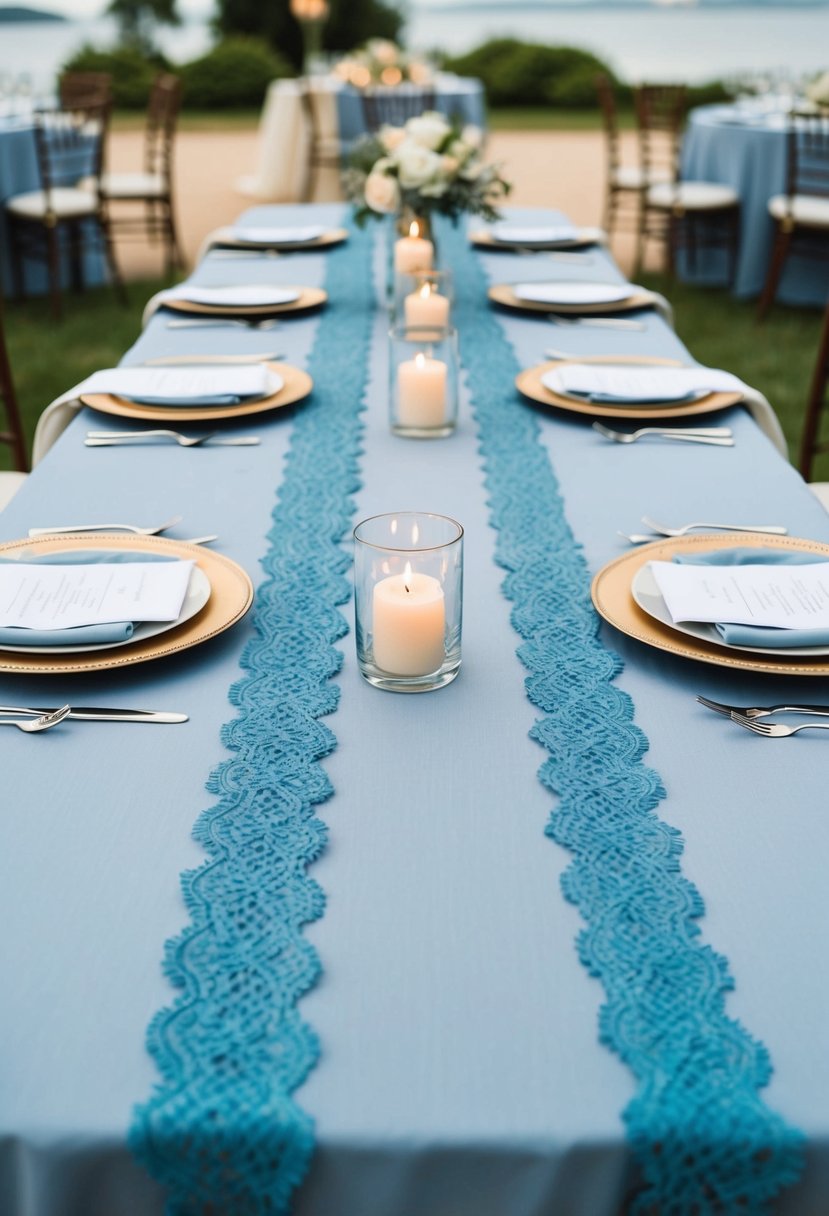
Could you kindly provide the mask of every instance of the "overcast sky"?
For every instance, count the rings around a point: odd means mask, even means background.
[[[68,17],[97,17],[102,15],[106,9],[108,0],[22,0],[33,8],[37,8],[58,13]],[[195,15],[201,16],[210,15],[213,9],[213,0],[178,0],[178,8],[182,16]],[[0,0],[0,6],[5,4],[7,0]]]

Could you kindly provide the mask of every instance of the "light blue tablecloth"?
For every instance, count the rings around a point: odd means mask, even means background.
[[[10,265],[11,253],[5,209],[5,202],[15,195],[39,189],[40,180],[33,124],[21,117],[6,118],[0,115],[0,288],[6,293],[12,292],[12,279]],[[48,278],[44,264],[27,259],[24,263],[26,292],[36,294],[48,291]],[[84,254],[85,282],[90,285],[101,282],[106,278],[102,252],[92,249]],[[67,286],[69,282],[68,268],[64,268],[63,286]]]
[[[733,187],[740,196],[741,208],[739,253],[733,288],[736,295],[746,297],[757,296],[764,285],[773,243],[773,223],[768,213],[768,198],[786,191],[786,117],[778,112],[761,117],[754,111],[734,106],[706,106],[691,111],[682,150],[682,176],[686,179],[722,183]],[[785,269],[777,295],[778,300],[792,304],[824,306],[829,295],[829,262],[792,255]],[[685,265],[682,277],[698,281],[721,283],[727,267],[724,256],[717,251],[700,251],[694,275]]]
[[[387,424],[386,318],[377,312],[357,519],[396,508],[424,508],[457,517],[466,528],[464,662],[458,681],[437,693],[412,698],[377,692],[358,677],[352,637],[345,638],[341,709],[328,720],[339,745],[325,765],[337,794],[323,809],[330,845],[312,873],[328,897],[325,917],[307,930],[322,959],[323,978],[301,1009],[322,1040],[322,1061],[296,1096],[317,1121],[318,1153],[296,1204],[296,1216],[617,1216],[631,1176],[619,1113],[633,1091],[627,1071],[597,1040],[598,985],[583,969],[573,948],[580,921],[557,887],[568,856],[543,836],[550,801],[535,776],[544,754],[526,735],[534,722],[496,569],[475,436],[466,407],[454,438],[431,443],[392,437]],[[226,696],[251,627],[248,622],[177,659],[79,679],[0,678],[8,703],[82,701],[186,710],[192,720],[180,728],[75,723],[38,738],[0,730],[4,790],[0,888],[4,990],[0,1019],[4,1075],[0,1105],[0,1211],[9,1216],[162,1216],[162,1195],[123,1147],[133,1102],[146,1098],[157,1078],[143,1045],[147,1021],[171,996],[160,967],[162,943],[186,922],[177,877],[203,857],[189,833],[208,797],[202,783],[222,752],[218,730],[233,714]],[[660,812],[686,836],[684,870],[706,899],[702,936],[729,958],[737,982],[728,1010],[768,1045],[776,1069],[767,1100],[809,1136],[808,1166],[801,1184],[777,1204],[774,1216],[825,1216],[829,1199],[829,985],[815,940],[827,918],[824,740],[816,734],[788,741],[762,741],[695,704],[696,693],[747,705],[796,698],[827,700],[823,680],[783,679],[682,662],[607,630],[607,639],[626,659],[619,685],[631,693],[669,795]],[[642,513],[676,524],[699,516],[786,524],[793,534],[829,540],[829,518],[741,408],[722,415],[736,433],[734,449],[607,444],[578,416],[540,414],[544,442],[565,495],[570,521],[593,571],[626,549],[616,530],[637,530]],[[291,433],[290,416],[257,418],[260,448],[84,448],[86,426],[113,421],[84,411],[0,518],[1,537],[21,537],[30,526],[116,517],[149,524],[181,512],[178,537],[219,531],[218,549],[243,564],[257,583],[267,523]],[[687,354],[679,338],[651,313],[644,333],[553,327],[546,320],[510,314],[502,322],[523,366],[537,362],[549,344],[581,353]],[[312,316],[286,321],[273,333],[168,330],[159,312],[128,355],[129,363],[168,352],[278,350],[303,365],[318,321]],[[207,258],[194,276],[202,285],[246,281],[318,284],[324,277],[324,255],[303,253],[256,263]],[[492,281],[617,276],[604,253],[594,249],[587,267],[503,254],[482,255]],[[247,214],[251,223],[298,222],[297,209],[258,208]],[[504,385],[504,410],[528,408]]]

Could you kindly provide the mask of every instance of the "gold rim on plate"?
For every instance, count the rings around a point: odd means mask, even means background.
[[[516,295],[513,284],[497,284],[488,289],[488,298],[500,306],[523,312],[533,312],[582,315],[621,313],[654,306],[655,300],[653,293],[641,289],[622,300],[587,303],[567,304],[525,300]]]
[[[472,246],[489,250],[513,253],[520,251],[534,252],[555,251],[575,251],[601,243],[599,237],[595,230],[577,230],[577,235],[571,240],[553,240],[541,242],[504,241],[495,239],[487,229],[468,233]]]
[[[723,392],[711,393],[698,400],[672,405],[635,405],[615,406],[582,401],[555,392],[542,383],[542,377],[550,370],[583,361],[575,358],[571,360],[558,360],[544,363],[522,371],[514,381],[520,394],[535,402],[565,411],[596,417],[640,419],[645,418],[655,419],[690,416],[714,412],[737,404],[743,399],[739,392]],[[665,358],[648,358],[633,356],[590,357],[582,362],[615,365],[676,367],[681,365],[678,361]]]
[[[264,398],[231,406],[226,405],[213,407],[172,407],[140,404],[111,394],[84,394],[80,399],[83,404],[105,414],[148,421],[169,421],[186,422],[232,420],[286,407],[297,403],[309,395],[313,388],[312,378],[304,371],[286,364],[269,362],[265,366],[282,377],[283,384],[279,391]]]
[[[89,549],[101,549],[122,552],[157,552],[161,555],[194,560],[210,583],[211,593],[207,603],[195,616],[166,632],[118,648],[52,656],[0,650],[0,672],[7,674],[60,674],[86,673],[120,668],[172,655],[213,638],[241,620],[253,604],[253,586],[247,573],[231,559],[200,546],[159,537],[126,536],[109,533],[56,535],[35,539],[26,538],[0,544],[0,555],[22,550],[37,554],[58,553]]]
[[[280,304],[237,306],[199,303],[182,299],[164,299],[158,304],[162,308],[182,313],[230,319],[245,319],[251,317],[267,317],[308,311],[320,307],[327,302],[328,296],[324,289],[313,287],[301,287],[293,285],[285,285],[284,290],[294,290],[299,293],[296,299]]]
[[[592,580],[591,594],[595,608],[602,618],[626,635],[655,648],[682,658],[687,658],[714,665],[769,674],[819,676],[829,675],[829,655],[806,660],[801,656],[787,660],[782,657],[776,661],[765,652],[756,656],[745,650],[730,649],[696,639],[675,630],[651,617],[636,604],[631,589],[635,575],[649,561],[660,560],[670,561],[679,552],[702,552],[739,547],[771,548],[814,553],[829,561],[829,544],[813,540],[764,534],[732,533],[716,536],[709,534],[692,535],[655,541],[624,554],[606,564]]]
[[[348,231],[344,228],[337,228],[326,231],[312,240],[283,242],[277,240],[257,241],[245,241],[231,235],[232,230],[228,230],[226,235],[219,234],[210,241],[210,248],[225,248],[229,249],[259,251],[276,250],[287,253],[294,250],[298,252],[330,247],[348,240]]]

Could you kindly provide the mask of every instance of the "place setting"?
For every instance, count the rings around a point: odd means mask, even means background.
[[[157,535],[176,520],[149,530],[127,525],[86,525],[75,533],[56,531],[0,544],[0,672],[7,674],[64,674],[109,670],[168,656],[202,643],[232,627],[246,614],[253,602],[253,586],[247,573],[233,560],[201,547],[198,540],[175,540]]]
[[[238,224],[217,228],[206,237],[200,251],[198,261],[209,254],[214,257],[225,251],[231,255],[231,259],[271,254],[324,250],[340,244],[348,239],[348,230],[343,227],[329,227],[323,224],[273,225],[252,225]]]
[[[517,252],[576,251],[590,248],[606,241],[606,234],[602,229],[594,227],[583,227],[564,222],[553,224],[524,224],[502,221],[483,228],[469,231],[469,240],[474,247],[488,251]]]
[[[829,543],[787,536],[782,525],[739,525],[741,531],[695,534],[687,529],[719,527],[693,523],[664,538],[627,536],[637,547],[610,561],[595,575],[591,590],[594,606],[606,621],[627,635],[657,649],[710,664],[772,674],[825,676],[829,669]]]
[[[148,302],[144,310],[143,325],[160,309],[179,314],[184,318],[226,318],[231,320],[254,321],[269,320],[283,316],[303,313],[322,307],[328,300],[327,292],[323,288],[288,285],[275,285],[256,283],[219,286],[199,286],[189,283],[183,283],[157,293]]]
[[[522,396],[536,403],[568,412],[612,419],[679,418],[710,413],[734,406],[743,400],[746,387],[734,374],[711,368],[678,366],[675,360],[634,356],[610,356],[583,361],[574,356],[572,360],[559,358],[524,370],[516,377],[515,384]],[[604,428],[598,427],[599,432],[619,442],[628,442],[632,436],[609,436]]]
[[[590,319],[608,316],[612,321],[616,314],[626,314],[645,309],[665,310],[665,303],[659,295],[645,288],[629,283],[614,283],[579,280],[533,281],[495,284],[488,289],[488,297],[492,303],[512,311],[541,313],[569,317],[586,317]]]
[[[104,414],[145,421],[197,422],[226,421],[274,411],[296,404],[308,397],[313,387],[312,378],[303,370],[285,363],[271,360],[211,362],[173,363],[104,369],[88,377],[74,392],[81,404]],[[221,438],[204,436],[172,436],[182,446],[197,446],[207,443],[235,446],[253,444],[255,437]],[[113,435],[92,432],[87,437],[90,446],[99,446]]]

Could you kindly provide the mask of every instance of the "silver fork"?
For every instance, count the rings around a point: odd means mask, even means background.
[[[156,429],[137,432],[87,432],[85,446],[115,446],[119,444],[159,437],[171,438],[179,445],[185,447],[194,447],[202,445],[212,440],[212,446],[247,446],[258,445],[260,441],[258,437],[248,436],[225,438],[216,438],[216,432],[189,437],[175,431],[164,429]]]
[[[166,322],[166,328],[173,329],[198,328],[224,326],[234,326],[259,330],[268,330],[279,326],[279,320],[274,318],[254,319],[226,318],[197,318],[185,319],[173,319]]]
[[[829,717],[829,706],[809,705],[797,705],[777,704],[765,707],[737,707],[719,702],[697,695],[697,701],[722,716],[729,717],[736,713],[744,718],[752,720],[769,716],[779,712],[785,712]]]
[[[656,533],[666,537],[678,537],[697,529],[720,530],[753,533],[763,533],[779,535],[787,535],[787,529],[779,525],[742,525],[719,523],[695,522],[687,524],[678,528],[670,528],[657,523],[650,518],[642,516],[641,522],[652,529]]]
[[[767,737],[788,737],[804,730],[814,729],[829,730],[829,723],[805,723],[793,726],[776,723],[769,723],[746,717],[732,710],[731,720],[755,734]]]
[[[27,535],[32,538],[44,535],[50,535],[68,533],[106,531],[125,531],[139,535],[150,536],[161,534],[180,522],[183,518],[180,514],[163,523],[154,527],[143,527],[126,524],[91,524],[67,526],[30,528]]]
[[[15,726],[26,733],[35,733],[50,729],[57,725],[69,715],[72,706],[67,704],[52,712],[30,720],[26,720],[14,718],[8,719],[0,719],[0,726]]]
[[[605,426],[596,420],[592,424],[593,429],[608,439],[621,444],[628,444],[646,436],[653,436],[668,440],[704,444],[715,446],[734,446],[734,441],[729,428],[667,429],[652,427],[641,428],[633,432],[619,432]]]

